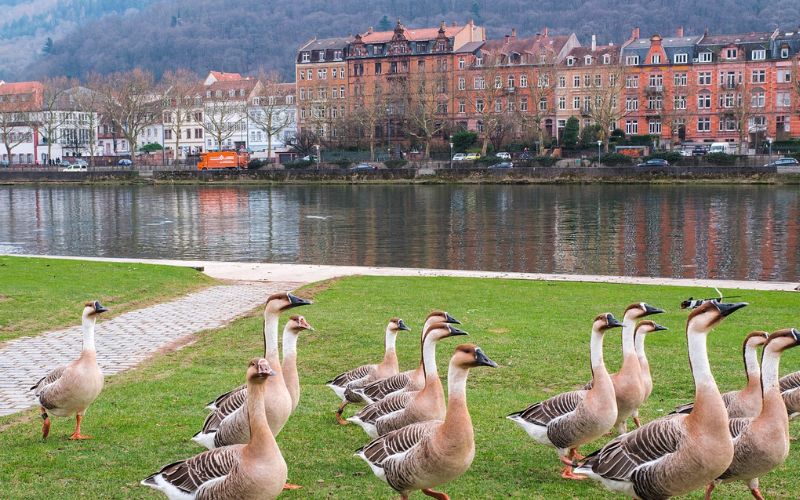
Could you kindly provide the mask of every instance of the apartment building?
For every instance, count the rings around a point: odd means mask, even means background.
[[[348,82],[347,65],[345,58],[352,37],[341,37],[337,38],[313,39],[299,48],[296,60],[296,81],[297,125],[299,129],[311,131],[319,137],[330,139],[336,136],[336,123],[345,116],[347,108]]]

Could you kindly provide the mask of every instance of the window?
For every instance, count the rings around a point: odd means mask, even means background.
[[[686,64],[688,61],[688,54],[686,53],[676,53],[674,56],[673,60],[674,64]]]
[[[591,97],[587,96],[584,96],[583,101],[583,111],[587,113],[591,111]]]
[[[374,71],[376,75],[378,75],[382,74],[382,64],[380,63],[375,63]]]
[[[609,86],[611,87],[615,87],[617,83],[617,75],[613,73],[609,75]]]
[[[345,77],[345,71],[344,67],[340,67],[339,76],[340,79],[344,79]]]
[[[584,86],[586,87],[590,87],[591,85],[591,75],[587,74],[585,74],[584,77]]]
[[[459,58],[458,63],[458,69],[465,69],[465,59],[463,58]]]
[[[344,86],[340,86],[340,93],[339,91],[340,98],[344,99],[346,97],[345,94],[345,88]],[[287,101],[287,104],[292,104],[292,103]],[[288,96],[289,98],[290,100],[292,96]]]
[[[541,97],[538,104],[538,109],[541,111],[547,111],[548,107],[548,99],[545,97]],[[525,103],[526,112],[527,110],[527,98],[524,99]]]
[[[337,68],[332,68],[332,78],[334,78],[334,80],[337,76]]]
[[[566,77],[564,76],[559,76],[558,83],[558,87],[561,88],[565,88],[566,86]]]
[[[756,49],[758,50],[753,50],[751,53],[751,59],[754,60],[765,60],[766,58],[766,50],[764,49]]]
[[[299,74],[300,80],[305,80],[305,71],[300,71]]]
[[[473,88],[477,90],[485,89],[485,81],[483,77],[482,76],[478,76],[474,78],[473,84]]]
[[[640,64],[639,63],[639,57],[637,56],[626,56],[626,65],[631,66]]]
[[[651,62],[653,64],[659,64],[661,63],[661,59],[660,54],[653,54]]]
[[[576,110],[580,109],[580,97],[576,96],[574,97],[573,98],[573,109]]]
[[[699,55],[699,62],[704,63],[712,62],[712,54],[709,50],[705,52],[701,52]]]
[[[751,106],[755,108],[760,108],[765,106],[765,92],[762,90],[755,90],[751,95]]]
[[[638,88],[638,75],[629,75],[627,76],[626,77],[626,88]]]
[[[719,99],[720,103],[720,107],[725,108],[731,108],[735,105],[736,101],[736,95],[732,93],[721,94]]]
[[[627,135],[638,135],[638,121],[636,120],[626,120],[625,127],[625,131]]]
[[[726,59],[736,59],[738,56],[738,50],[734,48],[729,48],[725,50],[726,55]]]
[[[202,139],[203,137],[203,129],[201,128],[196,128],[194,131],[194,135],[195,139]]]
[[[651,134],[656,134],[660,135],[662,130],[661,121],[659,120],[650,120],[648,123],[648,133]]]
[[[698,109],[711,109],[711,94],[707,92],[698,95]]]
[[[318,70],[318,78],[321,79],[327,79],[327,69],[325,68]]]
[[[191,139],[191,129],[186,129],[185,131],[184,138],[188,140],[189,139]]]
[[[507,87],[513,89],[515,86],[515,76],[513,75],[508,75],[507,80]]]
[[[701,118],[698,118],[697,125],[697,131],[700,132],[710,132],[711,128],[710,119],[711,118],[705,117]]]
[[[466,81],[464,77],[459,77],[458,82],[458,90],[465,90],[466,86]]]
[[[761,130],[765,129],[767,124],[765,116],[756,116],[749,119],[749,125],[751,129]]]
[[[687,86],[688,82],[687,75],[687,73],[678,73],[674,74],[674,85],[677,86]]]
[[[334,60],[339,61],[343,60],[342,59],[342,51],[340,50],[335,50],[334,53]]]
[[[783,47],[782,49],[781,47],[780,57],[784,59],[788,58],[789,56],[789,48],[785,47]]]
[[[658,110],[662,109],[662,102],[663,104],[662,96],[658,95],[652,96],[651,94],[648,98],[647,110]]]
[[[595,87],[601,87],[602,83],[602,76],[599,74],[598,74],[594,76],[594,83]]]
[[[484,112],[485,106],[484,100],[482,99],[477,99],[475,103],[475,107],[477,112],[481,113]]]
[[[301,62],[306,63],[310,62],[310,53],[308,52],[302,52],[301,55]]]
[[[475,60],[475,66],[479,67],[483,66],[483,59],[481,56],[477,56]]]
[[[502,99],[497,99],[494,104],[494,111],[498,113],[503,111],[502,110],[503,104]]]
[[[172,140],[172,130],[170,129],[165,129],[164,132],[164,139],[167,140]]]
[[[765,83],[766,81],[766,71],[762,69],[760,70],[754,70],[751,75],[751,82],[754,83]]]
[[[720,119],[718,127],[719,131],[726,131],[730,132],[738,130],[738,122],[735,118],[731,117],[725,117]]]
[[[678,95],[674,97],[674,109],[679,110],[685,110],[686,108],[687,101],[686,96],[682,95]]]
[[[528,85],[527,76],[523,74],[524,75],[520,75],[520,87],[523,88],[527,88]]]
[[[573,80],[573,87],[576,88],[580,87],[580,75],[574,75]]]
[[[562,96],[558,98],[558,109],[561,110],[566,110],[566,98]]]
[[[592,64],[592,58],[590,55],[586,55],[584,59],[584,64],[587,65],[587,66]]]
[[[603,57],[603,64],[606,65],[610,64],[611,60],[611,58],[609,54],[604,54]]]
[[[573,66],[575,61],[575,58],[571,56],[568,56],[566,62],[567,60],[567,66]]]
[[[791,96],[790,92],[782,91],[781,92],[777,92],[776,97],[777,95],[777,100],[776,105],[779,107],[789,107],[791,100]]]
[[[626,111],[634,111],[638,110],[638,99],[635,97],[627,97],[626,100]]]
[[[501,89],[502,87],[502,77],[500,76],[496,76],[495,78],[494,85],[495,89]]]
[[[777,83],[786,83],[791,82],[791,70],[789,69],[778,69],[777,74]]]
[[[306,90],[305,88],[301,88],[299,94],[299,100],[303,101],[306,97]]]
[[[790,121],[789,117],[785,116],[776,116],[776,128],[779,133],[781,131],[786,132],[790,132]]]
[[[308,80],[312,80],[313,72],[311,69],[308,69],[306,79]]]
[[[466,110],[466,105],[465,100],[461,99],[458,102],[458,113],[461,114],[465,114]]]
[[[663,75],[659,74],[649,74],[648,84],[650,88],[657,90],[661,90],[663,87]]]
[[[527,112],[528,110],[528,99],[527,97],[523,97],[520,101],[520,111],[523,112]]]
[[[711,85],[711,72],[699,72],[698,75],[698,84],[701,85]]]

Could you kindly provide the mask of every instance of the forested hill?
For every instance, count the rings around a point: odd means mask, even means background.
[[[487,27],[489,37],[500,37],[516,27],[520,36],[535,34],[545,25],[554,33],[575,32],[584,43],[595,33],[600,43],[624,41],[633,26],[640,26],[643,37],[653,33],[672,34],[677,26],[684,26],[688,35],[702,33],[705,28],[717,33],[764,31],[780,26],[789,30],[800,21],[800,0],[719,0],[712,2],[689,0],[430,0],[335,0],[163,0],[153,2],[137,10],[108,15],[84,24],[71,33],[55,39],[48,53],[37,54],[26,69],[2,68],[13,77],[36,77],[60,74],[80,77],[92,72],[106,73],[140,66],[160,75],[165,69],[187,67],[201,74],[210,69],[248,73],[276,69],[291,78],[296,47],[312,37],[342,36],[375,27],[393,26],[397,19],[410,26],[435,26],[441,21],[464,23],[471,18]],[[101,1],[60,0],[49,3],[95,4]],[[130,2],[142,6],[146,1]]]

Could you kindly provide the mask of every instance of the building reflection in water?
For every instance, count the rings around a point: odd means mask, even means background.
[[[268,187],[118,186],[0,187],[0,252],[19,253],[342,264],[608,275],[628,275],[794,281],[798,279],[800,195],[796,189],[777,186],[612,186],[608,185],[472,186],[291,186]]]

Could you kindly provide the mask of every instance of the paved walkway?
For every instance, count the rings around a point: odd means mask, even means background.
[[[99,363],[105,375],[111,375],[135,366],[163,347],[199,331],[221,327],[263,303],[266,297],[273,292],[295,289],[300,284],[295,282],[241,282],[236,284],[216,286],[188,295],[176,300],[122,314],[107,321],[98,321],[96,328],[96,341]],[[82,337],[80,325],[66,329],[9,341],[0,350],[0,416],[24,410],[34,405],[33,393],[27,389],[51,369],[75,359],[81,348]]]

